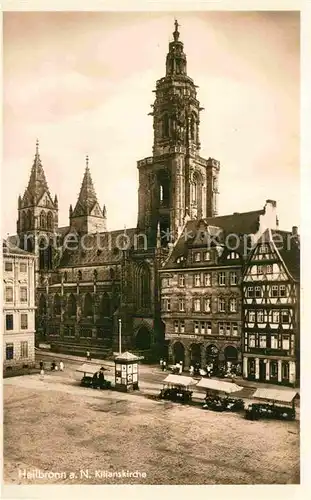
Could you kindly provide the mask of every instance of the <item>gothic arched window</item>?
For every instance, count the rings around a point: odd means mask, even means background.
[[[51,211],[49,211],[47,215],[47,228],[49,229],[53,229],[53,215]]]
[[[32,214],[31,210],[28,210],[27,213],[27,220],[26,218],[27,222],[26,223],[27,229],[32,229]]]
[[[45,269],[46,251],[45,245],[46,247],[46,245],[43,239],[39,243],[39,269],[41,270]]]
[[[26,212],[22,212],[21,217],[21,230],[23,231],[27,229],[27,217]]]
[[[101,300],[100,309],[100,313],[102,317],[110,317],[111,313],[111,305],[109,295],[106,293],[104,293]]]
[[[69,299],[68,297],[67,308],[68,315],[69,317],[76,316],[77,307],[76,302],[76,300],[73,294],[70,294]]]
[[[168,207],[170,202],[170,179],[168,173],[165,171],[159,171],[158,175],[159,195],[159,201],[161,205],[166,206]]]
[[[191,117],[190,128],[190,136],[191,140],[196,141],[197,139],[197,121],[195,113],[194,115],[193,113]]]
[[[85,317],[88,317],[93,316],[93,301],[92,297],[88,292],[85,296],[84,300],[84,304],[83,313]]]
[[[61,316],[61,300],[59,295],[57,293],[54,298],[54,314],[59,316],[60,314]]]
[[[165,113],[163,117],[163,135],[165,138],[169,136],[169,118],[167,113]]]
[[[46,213],[43,211],[41,211],[40,216],[40,227],[44,229],[46,228],[46,221],[47,223],[46,217]]]
[[[149,307],[151,300],[151,294],[150,271],[148,266],[145,264],[139,268],[138,273],[138,281],[137,285],[138,299],[138,303],[140,307]]]
[[[46,315],[47,311],[47,305],[46,298],[42,293],[39,300],[39,315],[41,316]]]

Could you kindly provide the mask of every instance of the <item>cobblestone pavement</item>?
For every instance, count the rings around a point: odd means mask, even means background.
[[[48,372],[42,381],[38,375],[11,378],[4,380],[4,481],[8,484],[224,484],[299,484],[299,422],[273,421],[246,421],[241,414],[205,412],[200,408],[154,400],[134,394],[125,394],[112,391],[98,391],[80,387],[75,377],[76,364],[67,362],[65,366],[65,372]],[[150,378],[143,376],[144,391],[157,392],[159,384],[151,373]],[[126,472],[140,472],[140,477],[121,477]],[[158,369],[156,376],[162,379],[163,375]],[[25,477],[28,472],[31,477]]]

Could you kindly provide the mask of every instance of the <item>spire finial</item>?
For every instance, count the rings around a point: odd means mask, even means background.
[[[86,165],[87,169],[89,165],[89,157],[90,156],[86,155]]]
[[[180,25],[179,26],[178,22],[176,18],[174,24],[175,25],[175,29],[173,33],[174,39],[174,41],[178,41],[180,33],[178,32],[178,28]]]
[[[36,139],[36,155],[40,154],[39,153],[39,141],[40,140]]]

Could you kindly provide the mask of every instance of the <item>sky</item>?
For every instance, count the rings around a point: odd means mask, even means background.
[[[152,154],[153,133],[151,111],[156,80],[165,75],[165,60],[177,16],[187,59],[188,74],[198,86],[198,98],[202,107],[200,128],[201,156],[216,158],[221,164],[219,183],[219,215],[261,209],[267,199],[276,200],[280,227],[285,230],[299,224],[299,92],[300,88],[299,47],[299,13],[295,12],[140,12],[121,13],[89,12],[4,12],[3,17],[3,112],[2,235],[16,233],[18,195],[23,194],[27,185],[34,156],[36,139],[40,141],[40,155],[52,197],[59,196],[59,226],[68,225],[69,205],[76,203],[85,168],[85,157],[89,154],[89,165],[100,205],[106,204],[108,229],[135,227],[137,223],[138,191],[137,161]]]

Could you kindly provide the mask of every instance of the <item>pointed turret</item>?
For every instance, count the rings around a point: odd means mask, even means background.
[[[35,205],[39,203],[44,193],[48,194],[49,198],[51,198],[50,192],[48,186],[42,164],[39,152],[39,142],[37,139],[36,144],[36,151],[29,181],[23,197],[24,206],[26,206],[25,204],[31,205]]]
[[[89,165],[89,157],[86,155],[86,166],[80,191],[76,205],[70,216],[71,220],[71,224],[77,231],[90,233],[106,231],[106,222],[104,214],[99,205],[90,172]]]
[[[58,206],[58,198],[56,194],[55,195],[54,200],[54,204],[57,208]]]
[[[102,209],[103,215],[104,216],[102,217],[107,218],[107,211],[105,203],[103,206],[103,211]]]

